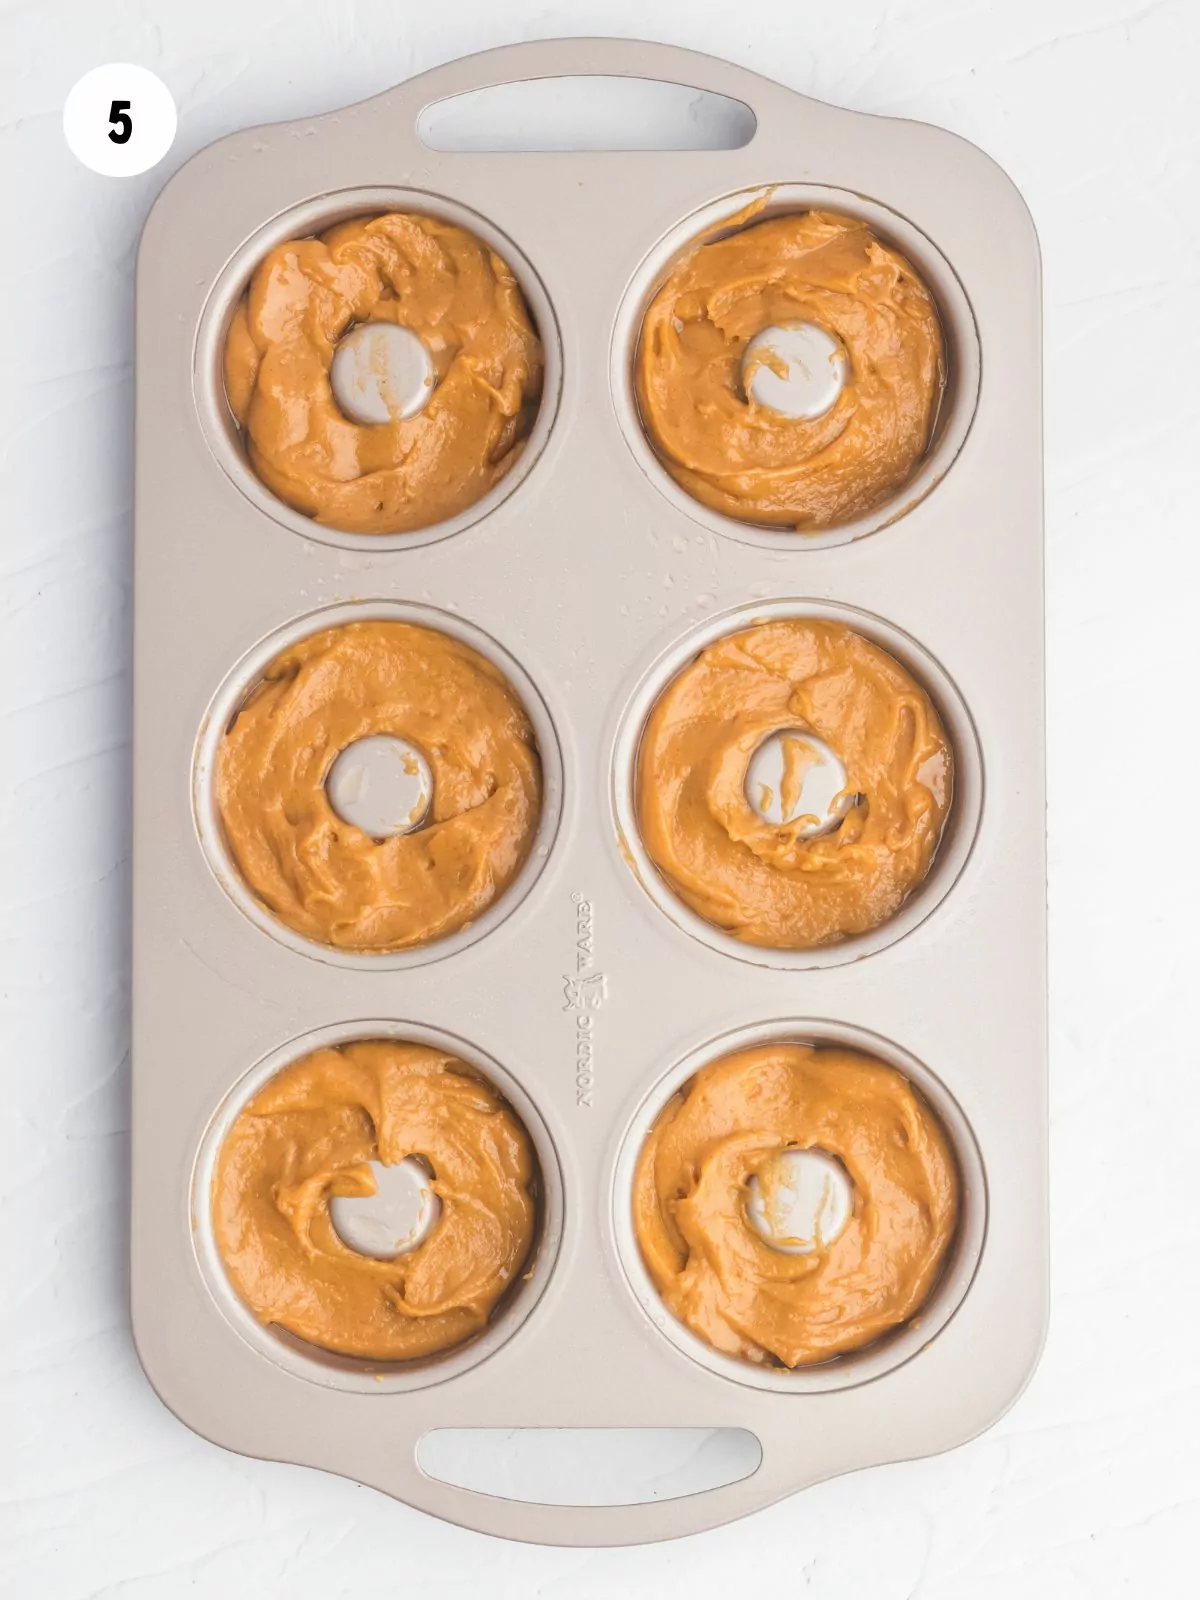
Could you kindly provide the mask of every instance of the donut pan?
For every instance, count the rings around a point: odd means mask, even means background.
[[[987,156],[943,130],[834,109],[710,57],[644,43],[574,40],[521,45],[455,62],[334,115],[234,134],[199,154],[167,186],[147,222],[138,263],[132,1313],[140,1359],[163,1401],[194,1430],[235,1451],[335,1471],[473,1529],[552,1544],[631,1543],[703,1530],[841,1472],[958,1446],[997,1419],[1035,1366],[1046,1323],[1045,912],[1039,266],[1035,234],[1019,193]],[[287,640],[347,617],[394,615],[440,625],[503,664],[532,712],[547,782],[542,828],[522,877],[487,916],[439,946],[394,957],[343,956],[285,934],[244,892],[226,860],[208,786],[216,735],[263,663]],[[391,1369],[335,1358],[258,1325],[230,1292],[210,1240],[206,1183],[228,1120],[273,1070],[320,1042],[389,1035],[446,1045],[489,1075],[529,1126],[542,1164],[542,1233],[528,1278],[479,1339],[442,1359]],[[635,1147],[668,1094],[704,1061],[740,1043],[777,1038],[856,1044],[901,1067],[939,1110],[955,1144],[966,1196],[950,1265],[916,1323],[857,1355],[794,1374],[720,1358],[668,1316],[638,1262],[627,1203]],[[670,674],[716,636],[759,619],[795,613],[845,618],[904,662],[936,700],[956,751],[957,802],[930,875],[895,920],[871,936],[805,955],[754,950],[689,915],[660,883],[638,840],[629,787],[641,719]],[[520,276],[547,350],[546,396],[523,460],[495,492],[454,522],[416,535],[352,536],[320,528],[273,499],[248,470],[224,407],[218,372],[224,329],[254,264],[273,243],[386,208],[422,210],[460,221],[498,247]],[[639,429],[629,374],[645,300],[680,249],[757,201],[766,213],[822,206],[860,215],[912,259],[940,302],[951,378],[929,455],[906,492],[873,518],[815,537],[748,527],[703,510],[663,473]],[[621,1506],[540,1505],[468,1491],[426,1475],[416,1457],[423,1435],[445,1428],[746,1428],[760,1440],[761,1465],[742,1481],[676,1499]],[[749,144],[719,151],[435,153],[418,138],[419,113],[437,100],[492,84],[573,74],[626,75],[693,86],[744,101],[757,119]]]

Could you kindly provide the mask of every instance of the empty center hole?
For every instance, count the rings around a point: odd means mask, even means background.
[[[376,1183],[376,1193],[368,1196],[333,1196],[329,1206],[332,1225],[344,1243],[357,1253],[379,1259],[390,1259],[413,1250],[427,1237],[441,1213],[441,1203],[431,1187],[431,1172],[420,1158],[408,1157],[390,1166],[374,1160],[370,1164]]]
[[[854,793],[847,792],[848,776],[839,756],[827,743],[808,731],[797,729],[772,733],[757,747],[748,765],[745,782],[746,801],[764,821],[780,827],[808,817],[795,831],[802,836],[813,836],[833,829],[855,802]]]
[[[393,734],[370,735],[347,746],[336,758],[324,783],[330,804],[341,819],[377,839],[415,831],[427,817],[433,794],[433,780],[429,763],[419,747]]]
[[[853,1214],[854,1196],[853,1184],[842,1162],[821,1148],[788,1148],[769,1158],[750,1179],[747,1186],[746,1214],[753,1228],[772,1248],[786,1254],[809,1254],[829,1248],[841,1234]]]
[[[330,370],[331,387],[338,406],[351,421],[366,425],[384,424],[410,417],[426,406],[437,380],[432,360],[423,342],[407,329],[388,321],[355,324],[339,342]]]
[[[827,413],[835,404],[849,376],[849,356],[839,340],[815,323],[798,321],[768,326],[749,340],[742,357],[742,378],[748,400],[790,418],[813,421]]]

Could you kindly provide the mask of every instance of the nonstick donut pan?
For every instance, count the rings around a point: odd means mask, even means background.
[[[704,1530],[841,1472],[956,1447],[992,1423],[1020,1392],[1038,1357],[1047,1313],[1044,783],[1039,265],[1035,234],[1019,193],[989,158],[949,132],[830,108],[721,61],[652,44],[607,40],[530,43],[455,62],[337,114],[234,134],[199,154],[165,187],[142,236],[137,294],[135,787],[132,1312],[140,1359],[160,1396],[189,1427],[230,1449],[338,1472],[465,1527],[551,1544],[625,1544]],[[438,943],[381,955],[328,948],[284,926],[242,881],[223,834],[212,778],[221,734],[278,651],[328,626],[387,618],[439,629],[500,667],[525,704],[541,761],[542,811],[525,866],[486,912]],[[667,1312],[637,1251],[630,1203],[639,1143],[676,1089],[712,1059],[764,1040],[859,1048],[900,1070],[937,1114],[955,1152],[962,1192],[959,1226],[937,1285],[917,1316],[883,1341],[813,1367],[758,1366],[713,1349]],[[478,1336],[444,1356],[393,1365],[333,1355],[255,1319],[231,1287],[215,1244],[208,1192],[232,1119],[274,1073],[319,1045],[383,1037],[445,1049],[488,1078],[525,1124],[540,1168],[538,1238],[523,1277]],[[793,615],[847,624],[897,660],[933,700],[954,754],[955,799],[930,871],[895,916],[872,931],[806,952],[748,945],[688,908],[658,873],[640,834],[634,791],[641,729],[662,688],[707,646],[738,629]],[[221,387],[225,332],[253,268],[273,246],[359,216],[411,211],[463,224],[512,266],[545,348],[544,396],[521,458],[504,479],[460,515],[414,534],[356,534],[322,526],[275,498],[250,468]],[[858,216],[914,265],[938,305],[948,378],[928,450],[901,493],[871,513],[813,534],[757,526],[706,508],[666,472],[642,430],[633,373],[642,313],[672,264],[694,243],[755,218],[818,209]],[[540,1505],[473,1492],[429,1476],[416,1460],[423,1435],[445,1428],[741,1428],[761,1442],[761,1465],[742,1481],[672,1500],[617,1506]],[[710,90],[751,107],[757,131],[743,148],[713,151],[434,152],[417,136],[419,114],[436,101],[496,83],[579,74],[629,75]]]

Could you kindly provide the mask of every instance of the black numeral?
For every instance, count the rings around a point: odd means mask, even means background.
[[[113,125],[108,134],[108,138],[115,144],[122,145],[128,142],[132,134],[132,121],[130,116],[131,102],[127,100],[113,100],[110,109],[109,120]]]

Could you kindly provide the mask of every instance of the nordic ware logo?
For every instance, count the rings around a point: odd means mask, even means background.
[[[606,974],[595,971],[594,924],[594,908],[589,898],[577,891],[570,896],[575,909],[574,972],[564,975],[564,1011],[573,1015],[574,1051],[573,1067],[577,1106],[590,1110],[594,1104],[596,1015],[608,997],[608,980]]]
[[[580,978],[564,976],[565,1010],[598,1010],[607,997],[607,975],[600,973]]]

